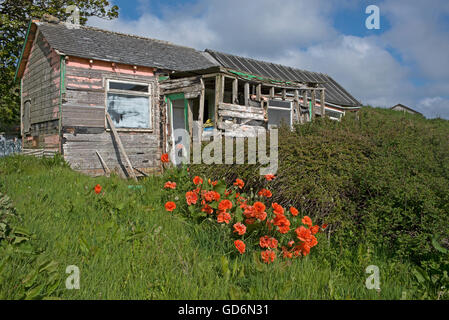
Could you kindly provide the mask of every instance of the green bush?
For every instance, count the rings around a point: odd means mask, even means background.
[[[430,238],[434,233],[443,239],[449,240],[449,122],[441,119],[427,120],[421,117],[383,109],[364,107],[358,115],[348,113],[341,122],[324,119],[318,119],[312,123],[294,126],[294,131],[284,127],[279,130],[279,167],[276,180],[270,183],[274,201],[284,206],[296,206],[318,223],[328,223],[330,240],[342,246],[352,246],[362,243],[368,246],[383,247],[401,258],[409,257],[418,260],[434,252]],[[214,179],[223,178],[229,183],[238,177],[244,180],[257,191],[264,185],[264,178],[259,175],[259,165],[224,165],[191,165],[191,173],[210,177]]]

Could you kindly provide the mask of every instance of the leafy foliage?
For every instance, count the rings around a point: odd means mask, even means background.
[[[449,239],[449,134],[449,122],[441,119],[427,120],[421,117],[383,109],[364,107],[357,116],[349,113],[339,122],[319,118],[312,123],[295,126],[293,131],[283,127],[279,133],[279,170],[271,189],[274,201],[284,206],[293,206],[300,209],[302,215],[308,215],[318,223],[329,223],[328,235],[333,243],[345,246],[356,246],[361,243],[374,247],[382,246],[399,258],[409,257],[419,261],[425,256],[434,252],[430,239],[435,233],[443,239]],[[192,174],[206,175],[214,179],[225,178],[228,184],[239,176],[256,190],[262,187],[263,177],[259,176],[259,165],[191,165]]]
[[[440,243],[438,238],[434,236],[432,239],[432,246],[436,249],[437,253],[427,260],[421,261],[420,266],[415,266],[412,271],[417,280],[415,292],[416,296],[422,299],[447,299],[449,295],[449,250],[443,247]]]
[[[43,1],[31,0],[24,1],[10,0],[2,0],[0,3],[0,110],[0,124],[5,125],[18,124],[20,113],[20,99],[19,84],[14,82],[15,71],[21,52],[30,19],[35,18],[40,18],[46,13],[65,21],[68,16],[64,9],[69,5],[75,4],[80,9],[80,23],[85,24],[88,18],[94,16],[102,18],[112,19],[118,17],[118,7],[115,5],[111,6],[108,0],[47,0]]]

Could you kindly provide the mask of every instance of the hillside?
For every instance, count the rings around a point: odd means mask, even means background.
[[[356,299],[447,298],[447,277],[439,276],[449,265],[446,250],[448,235],[449,199],[449,121],[429,120],[392,111],[366,107],[361,111],[358,119],[353,115],[347,115],[342,122],[323,120],[297,127],[292,131],[284,128],[280,134],[280,166],[275,179],[268,182],[258,174],[257,166],[192,166],[188,169],[170,169],[162,176],[150,177],[135,183],[114,177],[87,177],[71,170],[60,157],[45,159],[17,156],[0,159],[0,299],[43,298],[84,299]],[[230,228],[237,218],[237,210],[229,225],[201,215],[186,204],[186,192],[196,187],[192,180],[196,175],[201,176],[206,187],[209,179],[225,179],[227,184],[248,197],[262,188],[270,188],[273,197],[265,203],[276,202],[285,208],[296,207],[300,212],[298,217],[288,216],[292,223],[306,215],[319,225],[327,224],[325,231],[316,235],[318,243],[309,254],[290,260],[279,257],[268,265],[260,260],[260,247],[250,245],[251,241],[258,241],[260,233],[254,232],[243,236],[248,248],[244,254],[237,253],[233,243],[237,236]],[[374,264],[380,268],[381,290],[370,290],[365,287],[366,267]],[[66,269],[70,264],[80,268],[80,290],[65,289]],[[176,210],[168,213],[163,205],[169,200],[176,202]],[[163,190],[166,181],[177,182],[175,190]],[[237,177],[245,182],[242,191],[232,185]],[[437,280],[430,283],[426,277],[432,272]],[[235,192],[228,197],[234,202]],[[97,183],[102,189],[95,192]]]

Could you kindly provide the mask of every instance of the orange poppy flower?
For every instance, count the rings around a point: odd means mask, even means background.
[[[250,225],[254,224],[256,220],[252,218],[247,218],[249,219],[245,219],[245,223],[248,225]]]
[[[273,212],[277,215],[282,215],[284,214],[284,210],[283,207],[276,203],[272,203]]]
[[[303,256],[307,256],[310,252],[310,246],[306,243],[301,243],[298,248],[300,252]]]
[[[256,211],[254,207],[254,206],[245,205],[243,214],[244,214],[246,218],[254,218],[256,215]]]
[[[328,225],[327,224],[323,224],[322,227],[323,230],[327,228]]]
[[[246,233],[246,226],[243,224],[239,222],[233,225],[234,229],[234,232],[237,233],[239,234],[237,235],[242,235]]]
[[[175,208],[176,210],[176,204],[173,202],[170,201],[165,204],[165,209],[170,212],[172,212]]]
[[[188,205],[195,204],[196,204],[198,199],[198,195],[194,192],[190,191],[186,193],[186,200]]]
[[[255,211],[260,213],[265,211],[266,207],[262,202],[255,202],[253,206],[253,207],[255,210]]]
[[[268,242],[269,238],[268,236],[264,236],[260,238],[259,243],[260,247],[263,248],[268,248]]]
[[[317,225],[314,226],[310,228],[312,234],[315,235],[320,229],[321,228]]]
[[[230,220],[231,220],[231,216],[228,212],[224,211],[220,211],[218,215],[217,216],[217,222],[219,223],[221,223],[226,222],[224,223],[229,224]]]
[[[171,182],[169,181],[165,183],[164,188],[169,189],[174,189],[176,188],[176,184],[175,182]]]
[[[305,216],[304,217],[302,220],[302,222],[305,226],[306,225],[310,228],[312,225],[312,220],[309,218],[311,217]]]
[[[169,157],[167,153],[165,153],[161,155],[161,161],[165,163],[168,163],[169,161]]]
[[[230,200],[224,199],[226,200],[222,200],[219,204],[218,209],[222,211],[224,211],[232,208],[232,202]]]
[[[273,249],[277,247],[278,246],[278,242],[275,238],[271,238],[268,236],[264,236],[260,238],[259,243],[260,247],[265,248],[273,248]]]
[[[266,251],[262,251],[261,254],[262,260],[266,263],[270,263],[274,261],[276,257],[276,253],[274,251],[270,250],[264,250]]]
[[[264,221],[266,219],[267,215],[267,213],[265,212],[256,212],[256,218],[260,220],[260,221]]]
[[[273,224],[278,227],[279,232],[283,234],[287,233],[290,229],[290,221],[282,214],[278,214],[273,220]]]
[[[203,195],[202,195],[207,202],[211,202],[211,201],[215,200],[215,193],[217,192],[213,191],[208,191],[202,190],[204,191]]]
[[[289,210],[290,212],[293,216],[297,216],[299,212],[298,211],[296,208],[292,207],[291,206]]]
[[[268,198],[272,197],[272,195],[271,191],[270,191],[266,189],[261,189],[258,193],[259,196],[262,196]]]
[[[294,244],[294,240],[292,240],[288,242],[288,244],[291,248]]]
[[[219,181],[211,181],[211,179],[208,179],[208,183],[213,186],[216,186],[218,182]]]
[[[243,254],[245,251],[246,246],[244,242],[240,240],[235,240],[234,243],[235,246],[240,253],[241,254]]]
[[[318,242],[315,236],[312,235],[307,242],[307,243],[311,248],[315,246],[315,244],[316,246]]]
[[[196,176],[193,178],[193,182],[195,185],[202,184],[203,182],[202,178],[198,177],[200,176]]]
[[[266,176],[265,174],[265,177],[267,181],[271,181],[276,178],[275,175],[271,174],[267,174]]]
[[[95,193],[98,194],[100,193],[102,189],[101,185],[97,184],[94,188]]]
[[[304,242],[308,241],[312,235],[311,231],[303,226],[298,227],[300,228],[295,229],[295,233],[297,234],[298,239]]]
[[[213,192],[214,200],[217,201],[220,199],[220,194],[218,192],[214,191],[211,192]]]
[[[284,259],[285,258],[289,258],[290,260],[293,256],[293,253],[288,251],[288,249],[287,248],[283,246],[282,249]]]
[[[239,187],[241,190],[244,186],[244,184],[243,180],[240,179],[236,179],[236,182],[235,180],[234,185]]]
[[[206,213],[208,214],[212,214],[213,212],[213,208],[206,204],[205,204],[201,210],[201,211]]]

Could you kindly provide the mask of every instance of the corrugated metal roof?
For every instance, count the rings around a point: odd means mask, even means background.
[[[326,89],[326,101],[340,105],[347,106],[361,106],[360,102],[358,101],[331,77],[322,73],[306,71],[278,64],[253,59],[224,53],[208,49],[205,51],[208,53],[220,63],[223,67],[237,71],[241,71],[269,78],[287,81],[312,82],[321,83]]]
[[[39,29],[52,47],[65,54],[92,59],[111,61],[118,63],[159,68],[178,71],[186,71],[206,68],[216,65],[205,56],[205,53],[191,48],[177,45],[164,41],[113,32],[90,27],[82,26],[76,29],[68,28],[64,23],[54,24],[42,22],[37,22]]]

